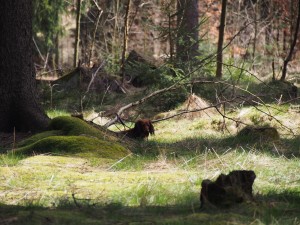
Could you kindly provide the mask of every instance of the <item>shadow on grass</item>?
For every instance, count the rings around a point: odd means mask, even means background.
[[[200,210],[198,205],[193,202],[187,205],[161,206],[130,207],[117,203],[105,204],[99,205],[95,204],[91,205],[76,203],[65,203],[56,208],[48,208],[35,206],[31,205],[27,206],[18,206],[0,205],[0,224],[28,225],[43,224],[52,224],[59,225],[70,224],[74,225],[79,224],[132,224],[168,224],[172,225],[191,224],[251,224],[299,224],[300,206],[300,193],[294,192],[278,193],[270,193],[264,196],[257,196],[256,202],[240,204],[231,208],[224,209],[212,208]]]
[[[288,158],[296,157],[300,157],[300,135],[290,139],[281,139],[273,141],[260,139],[255,140],[251,138],[247,137],[231,136],[233,137],[219,138],[201,138],[203,137],[195,138],[189,138],[174,142],[175,143],[168,143],[152,141],[141,143],[139,147],[136,149],[135,153],[145,154],[150,156],[154,156],[163,153],[170,154],[174,154],[178,156],[182,156],[189,155],[196,153],[204,153],[208,151],[212,150],[218,154],[222,154],[231,149],[239,151],[256,151],[265,153],[273,155],[282,155]]]

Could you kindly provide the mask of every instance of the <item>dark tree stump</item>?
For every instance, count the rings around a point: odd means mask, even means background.
[[[203,180],[201,185],[202,187],[200,195],[201,208],[205,205],[212,205],[216,207],[227,207],[235,204],[253,200],[252,186],[256,177],[254,171],[248,170],[237,170],[231,172],[227,175],[222,174],[218,177],[216,181],[207,180]]]
[[[238,134],[237,137],[246,137],[251,140],[255,141],[256,140],[267,140],[265,141],[272,140],[279,140],[280,138],[279,134],[276,128],[272,127],[264,126],[247,126],[241,130]]]

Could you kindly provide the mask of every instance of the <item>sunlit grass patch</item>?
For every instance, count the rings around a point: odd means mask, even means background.
[[[1,202],[12,204],[25,204],[28,200],[37,203],[35,204],[49,205],[56,203],[63,197],[72,201],[71,195],[75,193],[77,198],[90,199],[97,202],[100,198],[102,202],[120,202],[125,205],[169,205],[182,200],[182,195],[191,194],[198,195],[198,187],[191,185],[190,176],[200,179],[195,172],[190,173],[184,171],[176,173],[160,172],[119,172],[113,172],[107,166],[107,171],[89,166],[88,161],[81,159],[64,157],[44,156],[36,156],[21,161],[17,167],[0,167],[3,181],[0,189],[5,191],[5,196],[0,195]]]
[[[49,110],[47,110],[46,113],[48,116],[48,117],[52,119],[56,117],[63,116],[68,116],[71,114],[63,110],[51,109]]]
[[[58,214],[41,213],[61,221],[57,216],[63,211],[68,215],[68,211],[82,206],[84,210],[74,218],[86,218],[85,209],[91,209],[92,220],[97,218],[104,224],[126,219],[133,222],[137,212],[142,221],[148,220],[160,224],[191,224],[199,224],[199,221],[218,223],[225,223],[229,221],[239,224],[247,224],[252,222],[260,224],[279,224],[283,221],[287,221],[287,224],[296,224],[299,211],[299,201],[300,196],[299,189],[300,177],[299,173],[300,161],[296,158],[289,159],[283,156],[273,155],[262,153],[254,149],[251,151],[232,149],[219,154],[210,148],[205,152],[176,158],[162,154],[156,157],[140,157],[136,155],[132,155],[121,161],[117,160],[106,163],[105,167],[94,167],[88,160],[79,158],[60,156],[36,156],[22,160],[16,165],[12,167],[0,167],[1,180],[0,184],[0,202],[7,204],[19,205],[35,207],[40,206],[55,207]],[[254,183],[254,195],[257,201],[252,204],[243,204],[224,211],[219,209],[202,211],[199,210],[200,203],[199,198],[201,183],[203,179],[216,179],[220,173],[226,173],[235,169],[251,169],[255,171],[257,178]],[[108,217],[98,217],[96,211],[107,212]],[[141,163],[143,168],[133,165]],[[137,161],[130,166],[132,159]],[[62,220],[69,220],[73,217],[67,217]],[[117,212],[120,217],[113,217]],[[162,212],[165,216],[161,217]]]

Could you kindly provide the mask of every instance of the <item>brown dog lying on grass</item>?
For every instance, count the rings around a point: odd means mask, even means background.
[[[149,135],[154,135],[154,127],[150,119],[141,119],[137,121],[136,120],[135,126],[131,129],[123,131],[117,132],[118,135],[123,136],[124,136],[135,139],[147,139]]]

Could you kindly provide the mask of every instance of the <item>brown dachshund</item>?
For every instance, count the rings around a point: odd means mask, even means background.
[[[152,135],[154,135],[154,127],[150,119],[141,119],[137,121],[136,122],[134,128],[124,131],[118,132],[118,134],[131,138],[138,139],[143,139],[148,138],[149,134]]]

